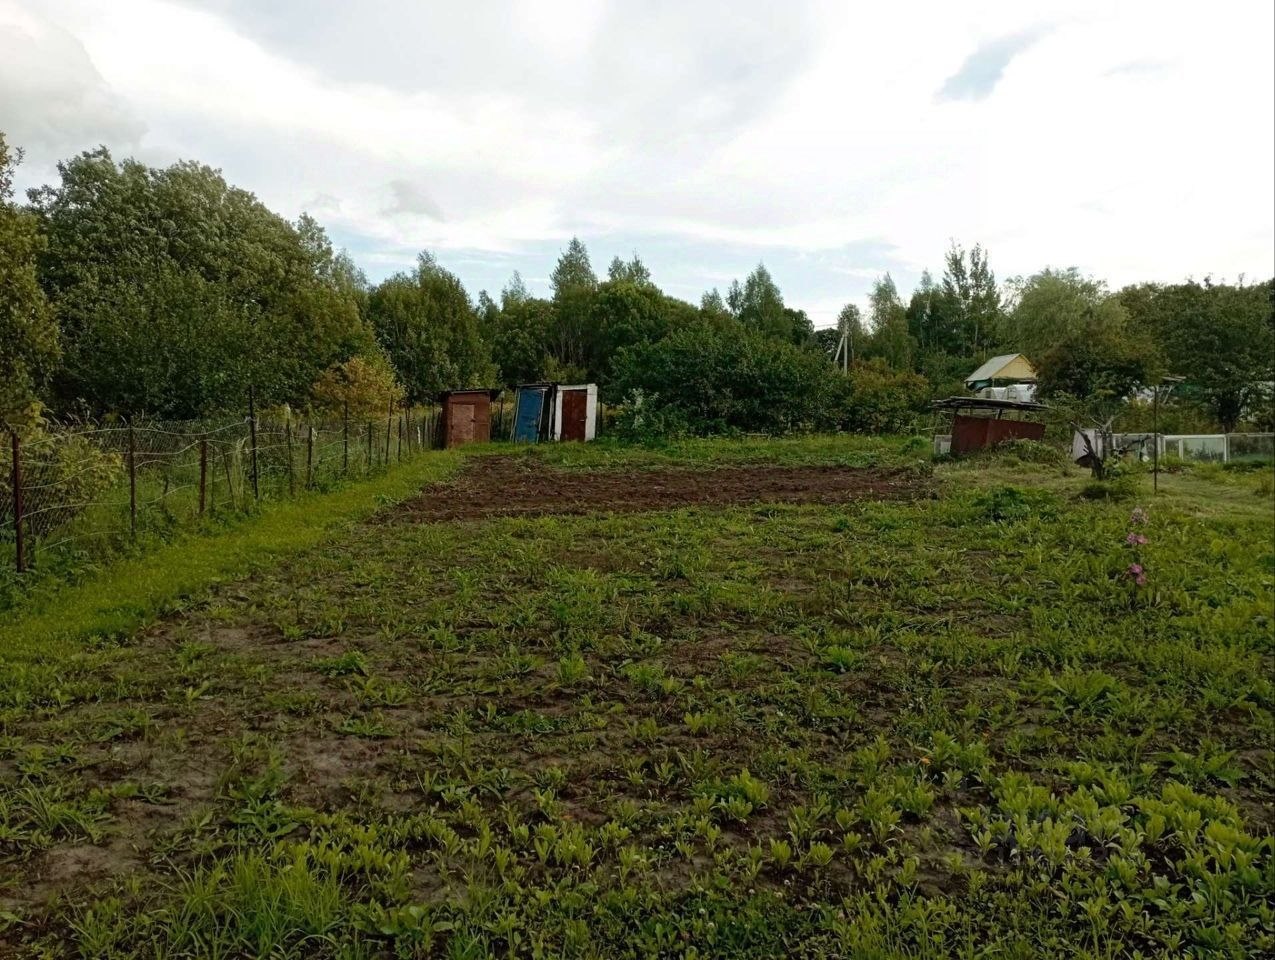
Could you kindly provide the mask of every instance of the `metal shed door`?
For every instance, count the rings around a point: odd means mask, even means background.
[[[584,441],[586,437],[587,390],[564,390],[562,407],[563,411],[562,440]]]
[[[539,430],[545,393],[540,390],[524,390],[519,392],[517,414],[515,422],[513,440],[521,442],[536,442],[539,438]]]
[[[455,446],[471,442],[475,439],[476,406],[472,404],[455,403],[450,406],[450,419],[449,446]]]

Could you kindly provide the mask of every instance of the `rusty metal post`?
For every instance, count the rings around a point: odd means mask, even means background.
[[[11,429],[11,446],[13,461],[12,465],[13,509],[15,529],[16,571],[20,574],[25,572],[26,566],[24,531],[22,474],[21,465],[21,446],[19,436],[16,429]]]
[[[295,496],[294,461],[293,440],[291,428],[291,421],[289,419],[285,421],[285,432],[287,452],[287,470],[289,493],[290,496]]]
[[[257,427],[255,413],[255,387],[249,386],[249,416],[251,451],[251,472],[254,500],[259,500],[258,450],[257,435]]]
[[[314,432],[312,424],[307,424],[307,441],[306,464],[306,490],[311,489],[313,485],[313,454]]]
[[[201,438],[199,445],[199,517],[205,515],[206,501],[207,467],[207,438]]]
[[[136,537],[137,504],[136,493],[136,447],[134,426],[130,420],[128,432],[128,461],[130,496],[130,535]]]

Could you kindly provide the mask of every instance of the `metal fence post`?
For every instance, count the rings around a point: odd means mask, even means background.
[[[130,420],[128,432],[128,459],[130,498],[130,535],[136,537],[137,502],[136,495],[136,453],[135,432],[133,424]]]
[[[293,441],[291,427],[291,422],[289,418],[285,423],[285,431],[287,454],[287,471],[289,492],[289,496],[295,496],[294,463]]]
[[[402,414],[399,416],[397,426],[397,459],[401,464],[403,457],[403,441],[404,427]]]
[[[370,474],[373,460],[373,431],[372,422],[366,423],[366,442],[367,440],[366,461],[367,470]]]
[[[20,574],[25,572],[26,566],[24,530],[22,474],[21,465],[21,446],[17,429],[11,429],[11,446],[13,461],[12,465],[13,505],[15,532],[16,571]]]
[[[249,417],[251,452],[251,472],[254,500],[259,500],[258,450],[257,435],[257,427],[255,413],[255,387],[249,386]]]
[[[207,438],[201,438],[199,445],[199,516],[204,516],[206,505],[207,461]]]
[[[313,453],[314,431],[312,424],[307,424],[307,441],[306,464],[306,490],[311,489],[313,485]]]

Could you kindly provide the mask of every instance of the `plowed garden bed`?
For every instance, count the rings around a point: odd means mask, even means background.
[[[571,515],[636,512],[698,506],[723,506],[758,503],[804,503],[833,504],[856,500],[910,500],[929,494],[929,485],[909,470],[835,466],[779,466],[767,464],[696,468],[566,470],[555,468],[532,456],[478,456],[454,480],[428,487],[418,496],[379,516],[379,520],[440,521],[482,519],[498,516]]]

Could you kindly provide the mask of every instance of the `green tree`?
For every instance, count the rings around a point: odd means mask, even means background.
[[[708,434],[745,430],[779,433],[829,424],[837,375],[818,353],[740,326],[720,327],[701,321],[679,328],[661,340],[622,349],[616,357],[617,381],[621,394],[637,401],[634,415],[666,431]]]
[[[60,354],[57,328],[53,312],[38,281],[36,261],[44,242],[34,217],[18,208],[12,201],[12,177],[21,154],[12,153],[0,133],[0,426],[29,425],[39,414],[38,396],[46,385]]]
[[[934,345],[947,352],[972,356],[978,354],[995,334],[1001,319],[1001,297],[985,250],[977,243],[969,252],[953,242],[946,255],[940,314],[944,321],[941,326],[947,337]]]
[[[629,262],[622,261],[618,256],[614,257],[608,269],[608,278],[612,281],[627,281],[637,284],[648,284],[652,282],[649,270],[635,252],[632,258]]]
[[[872,335],[867,353],[883,359],[893,368],[899,370],[911,370],[913,361],[914,343],[908,331],[908,318],[893,280],[888,273],[875,282],[869,298]]]
[[[360,313],[361,277],[348,259],[334,253],[321,227],[306,215],[294,225],[268,210],[248,192],[229,186],[216,170],[189,161],[158,170],[129,159],[117,164],[103,147],[59,164],[60,183],[29,192],[33,209],[40,218],[49,243],[38,260],[40,280],[59,317],[65,360],[55,381],[55,397],[61,407],[83,406],[92,411],[148,412],[185,417],[223,409],[242,409],[248,384],[255,386],[260,401],[302,403],[318,373],[372,345],[371,333]]]
[[[1152,337],[1161,349],[1170,370],[1186,379],[1178,394],[1196,400],[1229,433],[1243,417],[1267,399],[1268,384],[1275,379],[1275,319],[1272,308],[1275,303],[1275,279],[1253,285],[1216,284],[1207,279],[1202,283],[1193,281],[1172,285],[1144,285],[1122,289],[1118,299],[1132,317],[1132,324]]]
[[[584,244],[574,236],[561,255],[551,275],[553,295],[554,319],[553,329],[547,345],[550,356],[559,369],[583,373],[587,368],[594,345],[590,317],[593,300],[598,284]]]
[[[1009,347],[1037,359],[1051,347],[1079,331],[1108,327],[1122,330],[1128,315],[1116,299],[1111,297],[1102,281],[1083,276],[1075,267],[1064,270],[1046,269],[1028,278],[1016,278],[1010,282],[1010,308],[1003,319],[1001,340]]]
[[[369,315],[378,338],[405,388],[409,402],[422,402],[447,389],[485,385],[495,374],[488,349],[480,334],[478,316],[458,278],[440,266],[429,252],[420,253],[415,272],[395,274],[373,289],[369,302]]]
[[[715,288],[702,294],[699,312],[701,319],[715,326],[723,326],[731,323],[733,319],[730,308],[718,290]]]
[[[622,279],[608,281],[600,285],[593,301],[590,324],[595,333],[595,351],[589,375],[606,385],[610,381],[614,357],[621,349],[659,340],[678,327],[694,322],[699,313],[694,307],[665,294],[649,282]]]
[[[793,340],[793,318],[786,311],[782,295],[778,286],[764,264],[759,264],[741,286],[736,282],[732,283],[727,300],[731,313],[746,329],[778,339]]]

